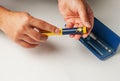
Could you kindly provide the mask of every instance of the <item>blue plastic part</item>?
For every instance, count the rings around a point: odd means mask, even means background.
[[[94,26],[92,32],[97,38],[98,41],[95,40],[89,36],[88,37],[84,39],[85,38],[81,38],[80,40],[93,54],[101,60],[104,60],[114,55],[115,53],[116,55],[116,52],[120,44],[120,37],[111,30],[97,19],[95,17],[94,22]],[[99,41],[108,48],[111,50],[109,51],[107,51],[99,42]]]
[[[83,34],[83,31],[77,31],[78,28],[64,28],[63,27],[62,32],[63,35],[74,34]]]

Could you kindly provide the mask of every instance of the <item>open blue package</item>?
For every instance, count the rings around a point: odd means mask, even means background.
[[[95,18],[94,22],[94,26],[93,29],[91,33],[88,37],[84,39],[85,38],[81,38],[80,40],[93,54],[101,60],[104,60],[114,55],[114,53],[115,55],[120,45],[120,37],[111,30],[97,19]]]

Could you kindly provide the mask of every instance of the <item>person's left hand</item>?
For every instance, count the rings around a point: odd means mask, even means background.
[[[93,27],[94,20],[94,16],[92,11],[90,7],[87,3],[86,0],[58,0],[58,3],[59,9],[61,13],[64,18],[64,19],[66,22],[66,26],[67,28],[78,27],[86,26],[88,29],[89,27],[89,29],[88,33],[83,35],[82,37],[84,38],[88,36],[91,31]],[[81,37],[82,36],[77,34],[75,35],[71,35],[69,36],[76,39],[80,39]]]

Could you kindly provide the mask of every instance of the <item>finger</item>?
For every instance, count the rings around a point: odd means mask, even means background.
[[[40,33],[40,32],[35,31],[35,30],[31,28],[24,33],[29,36],[31,38],[36,41],[43,42],[47,40],[48,36],[45,35]]]
[[[68,35],[71,37],[69,38],[74,38],[74,35],[72,34]]]
[[[35,18],[31,18],[30,23],[31,25],[39,29],[39,30],[43,30],[51,32],[58,34],[60,33],[60,31],[57,27],[50,24],[42,20]]]
[[[79,23],[75,23],[74,26],[75,28],[79,27]]]
[[[77,34],[73,37],[77,40],[79,40],[81,37],[82,36]]]
[[[75,21],[76,24],[77,22],[77,26],[74,27],[83,27],[84,26],[80,18],[76,18]]]
[[[79,40],[81,36],[82,35],[75,34],[74,37],[76,40]],[[80,27],[82,25],[78,23],[77,23],[73,26],[76,27]]]
[[[40,44],[40,42],[38,41],[36,41],[28,36],[28,35],[25,34],[20,37],[18,38],[21,40],[23,40],[30,44]]]
[[[69,21],[66,25],[66,28],[73,28],[74,24],[70,22]]]
[[[79,8],[78,11],[80,17],[83,23],[86,27],[91,27],[91,24],[90,24],[87,12],[87,10],[86,6],[87,4],[85,6],[84,2],[80,2],[82,3],[77,7]]]
[[[91,33],[94,23],[94,15],[90,7],[88,7],[89,9],[88,8],[89,19],[91,24],[91,28],[89,29],[88,33],[83,35],[82,37],[85,38]],[[89,5],[88,4],[88,6],[89,6]]]
[[[88,8],[87,11],[89,16],[89,20],[91,24],[91,27],[93,27],[94,23],[94,15],[92,10],[88,4]]]
[[[30,44],[26,42],[23,40],[18,40],[18,42],[16,42],[22,46],[22,47],[29,48],[33,48],[39,45],[37,44]]]

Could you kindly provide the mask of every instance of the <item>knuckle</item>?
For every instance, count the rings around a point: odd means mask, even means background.
[[[29,27],[26,25],[24,25],[20,27],[17,31],[18,34],[22,34],[28,31],[29,31]]]
[[[26,32],[28,30],[28,26],[24,25],[23,25],[20,30],[19,32]]]
[[[31,17],[31,15],[29,13],[25,12],[21,12],[21,18],[25,19],[23,20],[25,21],[29,21]]]
[[[25,12],[21,12],[22,15],[26,17],[29,17],[31,15],[29,13]]]

